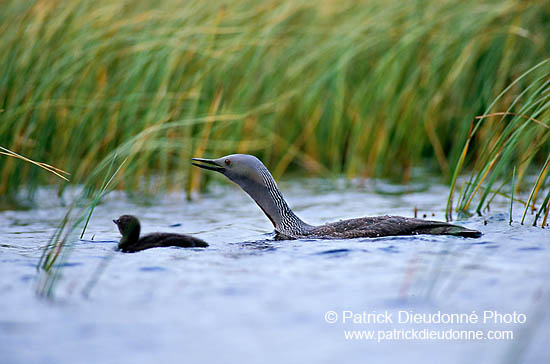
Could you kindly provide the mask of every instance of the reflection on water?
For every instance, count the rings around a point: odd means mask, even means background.
[[[476,362],[499,363],[518,356],[522,362],[546,362],[550,356],[546,341],[550,336],[548,282],[550,278],[550,231],[516,223],[510,226],[504,212],[459,223],[485,232],[480,240],[443,236],[390,237],[373,239],[272,241],[272,227],[256,205],[240,189],[226,185],[216,187],[190,204],[180,195],[160,197],[148,207],[133,203],[119,193],[112,193],[95,211],[84,239],[74,242],[70,257],[65,263],[53,303],[34,296],[37,280],[36,263],[65,210],[54,198],[55,192],[40,190],[38,207],[29,211],[0,211],[0,351],[6,363],[134,362],[184,362],[234,361],[247,362],[364,362],[366,357],[375,362]],[[431,218],[443,220],[447,188],[436,185],[405,190],[401,186],[330,183],[312,180],[281,184],[290,204],[305,221],[314,224],[361,216],[389,214],[413,216],[414,206]],[[468,313],[488,310],[525,313],[528,319],[526,324],[431,325],[326,323],[326,311],[380,312],[397,311]],[[128,255],[113,251],[119,236],[112,219],[128,212],[141,218],[143,233],[161,231],[192,234],[210,243],[207,249],[158,248]],[[414,329],[514,330],[514,340],[463,341],[390,341],[344,340],[344,330]],[[492,211],[508,211],[507,201],[492,202]]]

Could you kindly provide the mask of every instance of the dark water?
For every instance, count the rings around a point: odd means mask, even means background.
[[[479,363],[550,362],[550,321],[548,313],[550,272],[550,231],[526,225],[508,225],[507,201],[493,203],[491,214],[459,223],[484,232],[482,239],[430,236],[402,237],[332,241],[268,241],[272,227],[249,197],[233,186],[223,185],[189,204],[180,194],[158,198],[148,205],[134,203],[118,193],[110,194],[96,210],[83,240],[75,241],[52,300],[37,297],[38,274],[35,266],[65,210],[47,188],[39,192],[39,206],[29,211],[0,211],[0,363],[100,363],[200,362],[325,363],[344,362]],[[281,186],[291,206],[306,221],[314,224],[360,216],[390,214],[412,216],[414,205],[431,219],[443,220],[447,188],[438,185],[403,193],[403,187],[379,184],[345,186],[321,181],[298,181]],[[141,218],[144,232],[162,231],[191,233],[212,244],[205,250],[172,248],[154,249],[134,254],[112,253],[119,235],[111,220],[129,212]],[[452,339],[345,340],[345,330],[372,330],[374,334],[425,329],[437,332],[466,330],[505,336],[501,331],[512,331],[512,339]],[[398,322],[398,314],[408,313],[479,315],[478,323],[464,322],[447,324]],[[394,322],[343,322],[342,316],[374,312],[389,315]],[[518,316],[527,322],[508,323],[482,320],[484,313],[493,312]],[[94,277],[99,264],[107,259],[105,269],[87,296],[82,293]],[[336,312],[336,323],[327,323],[325,317],[330,310]],[[520,207],[516,205],[515,220],[519,220]]]

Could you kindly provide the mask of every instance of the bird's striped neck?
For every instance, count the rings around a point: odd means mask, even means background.
[[[261,181],[255,181],[252,183],[246,183],[240,184],[243,188],[256,202],[273,224],[277,233],[290,237],[297,237],[307,235],[307,233],[313,227],[303,221],[293,212],[284,199],[274,179],[268,170],[263,165],[257,169],[261,177]]]

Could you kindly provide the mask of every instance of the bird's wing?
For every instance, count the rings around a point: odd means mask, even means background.
[[[325,236],[330,236],[336,238],[380,237],[386,236],[428,234],[439,235],[443,234],[470,237],[479,237],[481,234],[477,231],[450,224],[443,222],[410,218],[395,216],[379,216],[375,217],[366,217],[339,221],[317,227],[312,231],[312,235]]]

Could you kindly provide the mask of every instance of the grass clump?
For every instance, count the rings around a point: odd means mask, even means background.
[[[21,1],[11,0],[0,2],[0,145],[34,160],[44,160],[71,173],[71,183],[85,183],[96,166],[109,160],[121,146],[137,158],[122,167],[119,187],[127,190],[165,188],[193,190],[199,186],[198,173],[190,171],[189,158],[238,152],[256,154],[272,167],[276,178],[291,168],[317,173],[344,173],[348,176],[394,176],[406,181],[413,166],[429,165],[451,179],[452,167],[461,160],[463,141],[468,138],[471,119],[487,110],[506,110],[514,98],[537,81],[535,73],[529,73],[491,107],[491,103],[506,86],[548,55],[550,27],[548,3],[516,0],[482,1],[420,0],[407,2],[392,0],[311,2],[303,0],[263,1],[218,1],[42,0]],[[0,159],[0,195],[15,194],[23,186],[33,187],[53,180],[10,157]],[[506,128],[493,129],[494,117],[479,123],[476,138],[496,138],[509,132]],[[485,144],[476,142],[469,145],[470,156],[482,155]],[[532,133],[517,134],[518,146],[530,145]],[[544,163],[545,151],[528,155],[534,163]],[[538,135],[537,143],[543,143],[545,135]],[[98,177],[95,186],[99,188],[102,179]]]
[[[447,208],[447,217],[451,218],[453,198],[457,180],[472,144],[481,145],[471,162],[472,170],[469,180],[462,186],[456,207],[458,214],[468,214],[469,208],[474,208],[476,213],[481,214],[483,209],[488,208],[491,201],[512,180],[511,204],[513,203],[514,192],[520,189],[523,179],[537,168],[536,157],[540,155],[547,155],[546,161],[542,165],[526,202],[522,202],[524,206],[521,223],[525,222],[527,211],[538,212],[533,220],[535,226],[541,214],[545,210],[542,226],[546,226],[550,195],[550,178],[548,173],[550,158],[550,150],[548,142],[550,138],[550,58],[540,63],[524,74],[506,88],[488,108],[485,114],[475,118],[461,155],[454,172]],[[533,74],[537,77],[525,88],[516,92],[513,91],[521,79]],[[510,98],[510,93],[513,98],[505,111],[493,111],[500,99]],[[544,190],[545,185],[549,190],[539,208],[535,207],[539,193]],[[510,205],[510,223],[512,209]],[[516,166],[518,171],[516,177]]]

